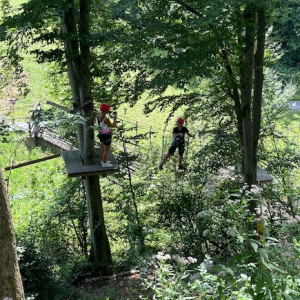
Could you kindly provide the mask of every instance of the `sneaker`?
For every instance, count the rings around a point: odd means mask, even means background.
[[[108,160],[107,163],[111,164],[111,161]],[[101,159],[101,164],[103,164],[104,163]]]
[[[182,166],[184,165],[179,165],[178,168],[180,170],[186,170],[186,167]]]
[[[112,164],[107,162],[108,163],[102,163],[102,167],[105,168],[109,167],[113,167],[113,165]]]
[[[163,170],[163,164],[160,164],[159,166],[159,170]]]

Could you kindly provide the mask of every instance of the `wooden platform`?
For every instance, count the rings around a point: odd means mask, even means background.
[[[69,177],[89,176],[98,175],[105,175],[117,172],[119,172],[119,167],[116,162],[116,161],[111,152],[109,154],[109,159],[114,166],[110,168],[103,168],[101,164],[100,153],[100,149],[96,147],[96,151],[95,164],[93,165],[83,165],[82,161],[79,154],[79,150],[69,151],[62,151],[62,156],[66,165],[66,169]]]
[[[262,184],[267,183],[271,183],[273,181],[273,177],[268,174],[265,170],[258,166],[257,169],[257,183]]]

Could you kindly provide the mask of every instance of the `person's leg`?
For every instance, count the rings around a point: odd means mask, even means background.
[[[182,170],[186,169],[183,165],[183,157],[184,149],[184,145],[180,145],[178,149],[178,159],[179,169]]]
[[[106,163],[110,163],[110,161],[108,161],[109,152],[111,143],[111,135],[101,135],[101,140],[102,144],[101,151],[101,162],[102,164]]]
[[[162,164],[165,164],[168,160],[171,156],[172,157],[173,154],[169,153],[167,153],[164,158],[162,162]]]
[[[111,145],[104,145],[103,159],[103,163],[107,163],[109,154],[110,146]]]
[[[168,153],[165,156],[163,160],[159,166],[160,171],[161,170],[163,169],[163,165],[167,162],[170,157],[173,156],[174,152],[175,152],[176,148],[175,146],[171,146],[169,149]]]
[[[101,161],[103,161],[104,155],[104,148],[105,146],[103,142],[101,142],[100,153]]]
[[[179,166],[182,166],[183,162],[183,154],[179,154],[178,156],[178,160]]]

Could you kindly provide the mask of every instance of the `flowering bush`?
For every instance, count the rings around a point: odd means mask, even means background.
[[[230,267],[222,264],[215,265],[210,257],[206,257],[204,261],[197,265],[197,259],[190,257],[181,257],[177,255],[172,256],[168,254],[159,253],[149,261],[146,267],[142,268],[142,275],[145,288],[153,292],[152,299],[199,299],[219,299],[233,300],[268,299],[278,300],[283,299],[299,299],[300,293],[299,286],[300,280],[297,275],[293,276],[287,270],[279,268],[274,261],[271,261],[268,256],[269,253],[267,248],[263,248],[259,251],[254,247],[251,254],[257,254],[257,258],[256,262],[246,262],[249,254],[244,252],[242,256],[236,257],[233,261],[236,263]],[[295,249],[300,250],[299,243],[295,243]]]
[[[188,189],[182,184],[178,193],[168,194],[157,207],[161,220],[167,223],[173,244],[169,248],[174,255],[159,252],[142,270],[145,287],[153,292],[153,299],[233,299],[240,300],[256,299],[267,300],[296,299],[300,298],[299,281],[300,266],[296,263],[300,252],[299,242],[296,234],[293,242],[290,238],[278,240],[269,236],[272,216],[270,216],[268,209],[263,200],[264,195],[261,187],[254,185],[249,189],[246,185],[242,188],[230,172],[222,171],[220,184],[203,184],[202,189],[196,189],[190,184]],[[299,221],[298,215],[291,215],[286,213],[281,215],[281,229],[283,233],[291,226],[297,226]],[[249,201],[255,202],[257,208],[253,214],[249,212]],[[173,239],[179,231],[181,239]],[[193,196],[189,190],[194,190]],[[261,228],[264,234],[260,236]]]

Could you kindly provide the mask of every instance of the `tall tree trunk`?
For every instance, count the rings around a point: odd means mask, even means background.
[[[263,70],[264,66],[265,37],[266,31],[266,24],[265,9],[259,6],[257,14],[257,46],[255,56],[254,84],[253,111],[252,109],[253,146],[254,166],[255,172],[257,169],[257,150],[260,132],[261,120],[262,96],[264,78],[264,74]],[[260,236],[263,236],[263,227],[261,222],[257,222],[256,226],[257,232],[261,235],[256,238],[260,239]],[[250,211],[254,214],[256,205],[255,201],[250,202]]]
[[[109,241],[106,233],[106,229],[104,220],[104,216],[99,178],[98,176],[91,176],[86,178],[85,183],[86,191],[88,202],[88,207],[91,236],[92,246],[90,260],[93,263],[102,271],[103,275],[110,275],[113,271],[113,265],[110,247]]]
[[[84,164],[95,164],[95,151],[94,128],[93,101],[91,95],[91,84],[90,67],[91,63],[90,48],[90,16],[91,0],[80,0],[80,12],[79,31],[75,13],[74,0],[69,0],[70,5],[70,9],[63,14],[62,30],[65,35],[65,50],[66,50],[68,74],[73,97],[73,101],[75,108],[80,107],[85,120],[84,125],[78,125],[78,133],[80,148],[80,154],[83,160]],[[87,176],[85,180],[85,189],[87,200],[91,238],[91,247],[90,260],[104,275],[108,275],[112,273],[113,267],[109,241],[106,232],[99,179],[99,176]]]
[[[80,82],[79,87],[81,104],[83,109],[83,115],[86,120],[84,124],[84,154],[83,158],[84,164],[95,164],[95,156],[94,121],[93,101],[91,95],[91,80],[90,71],[91,59],[89,42],[90,44],[90,12],[91,4],[90,0],[80,0],[80,22],[79,26],[80,46]],[[111,274],[113,269],[112,264],[112,260],[109,242],[106,232],[102,202],[102,198],[99,180],[99,176],[87,176],[85,180],[85,186],[87,198],[91,235],[92,246],[91,253],[91,260],[102,272],[105,276]]]
[[[90,68],[91,64],[90,47],[89,45],[90,41],[90,14],[91,0],[80,0],[80,22],[79,26],[80,46],[80,86],[79,84],[80,97],[83,110],[83,115],[86,120],[84,123],[84,155],[83,159],[85,164],[95,164],[95,151],[94,128],[93,130],[94,122],[93,107],[93,103],[91,95],[91,83]]]
[[[16,244],[10,208],[6,191],[3,178],[2,170],[0,167],[0,298],[1,300],[6,297],[11,298],[14,300],[25,300],[21,277],[19,268],[16,248]]]
[[[254,159],[255,171],[257,168],[257,151],[261,122],[262,93],[263,88],[264,76],[263,67],[264,69],[264,56],[265,46],[266,24],[265,9],[262,7],[258,9],[258,17],[257,24],[258,22],[257,35],[257,47],[255,57],[254,87],[254,92],[252,116],[253,128],[253,147]]]
[[[246,31],[245,36],[244,65],[242,66],[241,77],[241,81],[242,85],[241,90],[242,123],[243,130],[244,146],[244,157],[243,170],[245,181],[249,186],[256,182],[256,172],[254,166],[253,144],[253,140],[251,114],[252,90],[254,55],[255,33],[255,12],[252,5],[248,5],[245,11],[245,15]]]
[[[79,49],[77,27],[76,17],[75,13],[74,0],[69,0],[70,7],[69,10],[63,12],[62,23],[62,31],[64,35],[64,42],[65,52],[67,63],[67,71],[73,99],[73,107],[76,112],[80,114],[80,108],[81,106],[79,88],[80,77],[79,58]],[[77,123],[77,131],[79,142],[79,147],[80,155],[83,157],[84,144],[83,127],[82,123]]]

